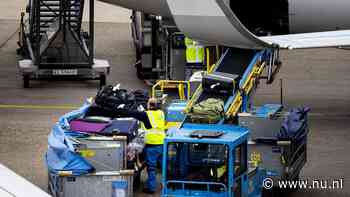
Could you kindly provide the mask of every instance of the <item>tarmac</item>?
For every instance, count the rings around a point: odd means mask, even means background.
[[[280,89],[279,78],[283,78],[284,102],[287,107],[306,106],[311,107],[309,143],[308,148],[308,161],[301,173],[301,179],[312,181],[313,179],[324,180],[343,179],[343,189],[308,189],[277,196],[310,197],[325,197],[334,196],[341,197],[350,196],[350,170],[349,166],[350,162],[349,152],[350,146],[350,51],[336,48],[323,49],[282,51],[283,66],[274,84],[268,85],[262,83],[255,97],[256,103],[280,103]],[[44,190],[47,190],[47,172],[44,160],[45,152],[47,148],[47,138],[51,128],[61,115],[82,104],[86,98],[96,94],[98,86],[98,81],[62,81],[58,82],[48,81],[39,81],[31,82],[31,89],[22,89],[22,79],[17,67],[17,61],[21,58],[16,55],[18,22],[14,14],[4,17],[0,13],[0,162],[13,170]],[[96,22],[96,58],[108,59],[112,67],[111,72],[108,78],[108,83],[113,84],[121,83],[122,87],[128,89],[146,89],[147,87],[144,83],[136,78],[134,65],[135,59],[135,54],[130,33],[130,25],[124,20],[111,22],[110,18],[104,22]],[[7,9],[5,4],[0,2],[0,11]],[[123,9],[120,13],[120,18],[126,18],[126,14]],[[138,192],[135,196],[147,196]],[[115,12],[120,11],[118,7]]]

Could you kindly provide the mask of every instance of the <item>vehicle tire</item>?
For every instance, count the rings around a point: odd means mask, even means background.
[[[101,74],[100,77],[100,83],[99,81],[100,85],[99,83],[100,87],[100,88],[106,85],[107,82],[107,78],[105,74]]]
[[[30,82],[30,78],[29,75],[23,75],[23,88],[29,88],[30,87],[30,83],[28,82]]]

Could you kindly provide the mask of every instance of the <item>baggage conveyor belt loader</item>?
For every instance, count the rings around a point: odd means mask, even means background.
[[[235,49],[229,48],[210,73],[204,75],[201,83],[195,92],[187,102],[187,106],[178,104],[179,101],[174,101],[175,108],[171,102],[166,113],[167,119],[177,123],[181,122],[179,128],[170,129],[164,145],[163,170],[163,196],[227,196],[231,197],[252,196],[262,196],[262,179],[269,178],[275,181],[280,180],[297,180],[301,170],[306,162],[306,153],[308,126],[307,119],[307,109],[302,109],[286,112],[282,105],[276,104],[268,104],[258,107],[252,107],[253,97],[255,91],[261,78],[268,78],[272,82],[274,77],[272,73],[277,73],[279,66],[274,63],[278,60],[277,49],[258,51]],[[209,124],[192,121],[188,114],[192,106],[208,98],[219,98],[224,100],[224,115],[221,120]],[[220,89],[213,90],[214,85]]]
[[[64,79],[75,80],[99,80],[101,86],[106,85],[106,77],[109,72],[110,67],[108,61],[102,60],[94,59],[94,0],[91,0],[89,6],[89,18],[87,27],[88,31],[83,30],[84,25],[82,21],[85,4],[85,0],[29,0],[27,6],[26,13],[22,13],[20,24],[20,30],[18,43],[19,47],[17,51],[23,58],[19,62],[19,69],[23,77],[23,87],[28,89],[30,80],[60,80]]]

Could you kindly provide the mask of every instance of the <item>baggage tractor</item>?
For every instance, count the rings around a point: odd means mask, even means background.
[[[235,90],[237,89],[240,78],[238,75],[234,75],[226,73],[214,72],[213,73],[207,74],[203,77],[202,84],[204,91],[220,94],[227,94],[232,95]]]
[[[122,170],[120,171],[110,171],[100,172],[78,176],[64,175],[64,172],[58,175],[54,174],[49,174],[49,192],[55,197],[133,197],[133,178],[134,170]]]
[[[122,170],[126,168],[126,157],[127,137],[123,136],[105,137],[100,137],[76,138],[71,138],[72,141],[77,153],[78,153],[82,156],[94,167],[96,172],[105,171],[117,171]]]

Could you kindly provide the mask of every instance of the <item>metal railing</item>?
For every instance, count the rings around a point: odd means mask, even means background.
[[[184,81],[166,80],[159,80],[152,88],[152,97],[157,98],[157,97],[161,97],[164,93],[164,90],[167,89],[178,89],[178,93],[180,101],[181,100],[185,100],[190,98],[191,94],[191,89],[190,82],[188,81]]]

